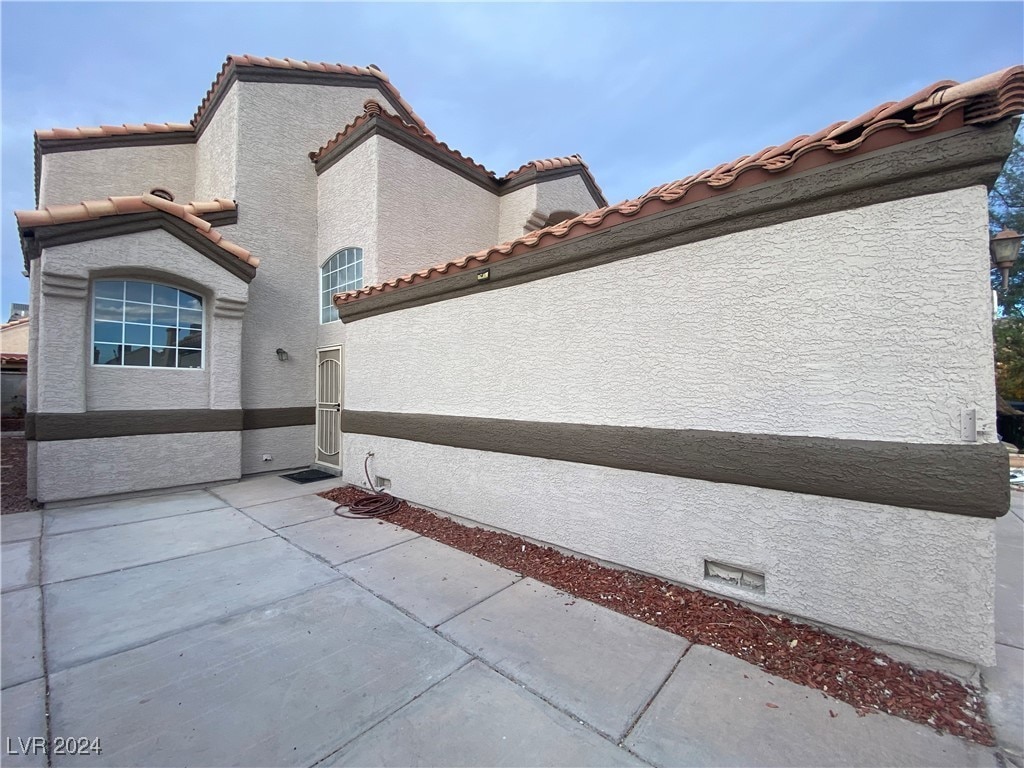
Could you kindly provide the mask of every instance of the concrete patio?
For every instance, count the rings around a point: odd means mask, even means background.
[[[996,766],[995,752],[885,714],[859,718],[850,706],[770,675],[744,662],[555,590],[389,524],[337,518],[332,503],[312,495],[337,481],[302,486],[268,475],[210,489],[64,509],[3,515],[2,733],[5,765],[47,765],[45,755],[10,754],[32,736],[100,738],[101,755],[54,755],[51,764],[102,765],[903,765]]]

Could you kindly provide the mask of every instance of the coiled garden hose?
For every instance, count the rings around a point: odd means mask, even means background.
[[[351,519],[372,519],[392,514],[400,508],[401,502],[390,494],[382,492],[377,493],[368,473],[368,462],[373,453],[368,453],[364,462],[364,471],[369,488],[374,492],[358,499],[349,505],[338,504],[333,512],[340,517]]]

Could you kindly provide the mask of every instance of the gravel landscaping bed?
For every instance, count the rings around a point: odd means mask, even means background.
[[[990,747],[995,741],[986,716],[984,701],[978,691],[942,673],[917,670],[882,653],[781,616],[756,612],[732,601],[633,572],[614,569],[506,534],[470,527],[403,502],[396,512],[387,516],[387,521],[498,565],[546,583],[573,596],[590,601],[681,636],[693,642],[715,647],[787,680],[816,689],[856,707],[860,715],[883,711]],[[339,504],[348,505],[367,494],[363,489],[347,486],[318,494]],[[370,520],[351,523],[372,526]]]
[[[27,511],[38,507],[26,497],[27,463],[25,438],[21,436],[2,434],[0,438],[0,515]]]

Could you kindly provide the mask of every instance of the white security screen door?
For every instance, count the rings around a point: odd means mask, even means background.
[[[316,463],[341,471],[341,416],[343,387],[342,366],[342,347],[319,349],[317,355],[317,378],[316,393],[317,399],[316,422]]]

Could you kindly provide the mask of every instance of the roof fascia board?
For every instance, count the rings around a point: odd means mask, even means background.
[[[153,211],[134,214],[129,214],[32,228],[22,233],[22,239],[27,269],[30,261],[40,256],[43,249],[121,235],[162,229],[246,282],[251,282],[256,274],[256,268],[228,253],[201,235],[190,225],[162,211]],[[226,211],[221,213],[235,213],[234,220],[221,223],[237,223],[237,212]]]
[[[771,225],[914,196],[937,193],[979,184],[991,187],[1012,145],[1017,120],[1008,120],[991,127],[972,126],[935,133],[859,154],[760,183],[713,195],[705,199],[590,232],[510,256],[494,255],[484,264],[469,262],[461,269],[453,265],[447,275],[340,304],[339,317],[348,322],[483,291],[493,290],[596,266],[681,245]],[[489,281],[477,285],[476,274],[480,269],[490,269]]]
[[[141,146],[154,146],[196,143],[196,135],[194,131],[173,131],[153,133],[126,134],[69,139],[37,139],[38,150],[41,155],[63,152]]]

